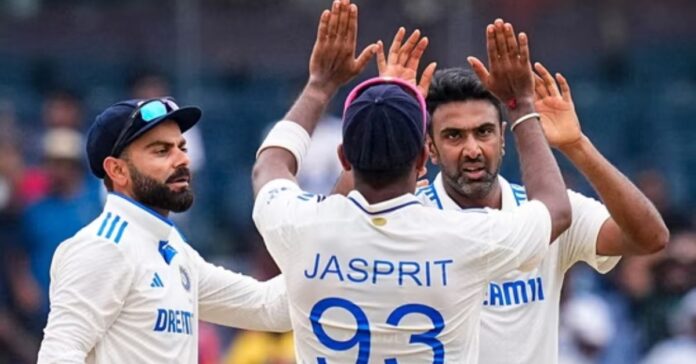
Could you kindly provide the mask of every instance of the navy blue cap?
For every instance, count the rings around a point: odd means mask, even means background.
[[[150,100],[134,99],[119,102],[110,106],[97,116],[88,131],[86,149],[89,165],[93,174],[99,178],[104,178],[106,174],[103,168],[103,161],[110,156],[117,156],[132,142],[140,136],[165,121],[170,120],[175,121],[183,132],[191,128],[200,120],[202,112],[198,107],[190,106],[179,108],[172,99],[161,99],[166,107],[167,114],[148,121],[144,120],[140,115],[133,115],[135,110],[141,105]],[[119,146],[115,146],[121,134],[132,116],[134,116],[133,122],[124,135]]]
[[[382,171],[406,168],[413,164],[424,145],[425,135],[423,109],[416,97],[397,84],[389,83],[379,83],[367,87],[348,105],[344,112],[343,135],[343,145],[346,157],[354,168],[365,171]]]

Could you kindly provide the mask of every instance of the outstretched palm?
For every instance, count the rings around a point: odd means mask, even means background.
[[[402,26],[397,32],[390,47],[388,56],[385,57],[382,42],[378,41],[377,58],[377,64],[380,77],[391,77],[400,79],[413,84],[418,88],[423,97],[427,97],[428,90],[436,67],[435,62],[431,63],[426,67],[421,75],[420,83],[417,79],[417,72],[420,61],[423,54],[428,45],[428,37],[421,37],[420,30],[415,30],[402,46],[405,30]]]
[[[544,130],[545,135],[550,145],[556,148],[560,148],[578,141],[582,136],[579,120],[572,99],[569,86],[565,78],[558,73],[555,80],[544,66],[539,63],[535,63],[535,68],[539,75],[535,75],[535,108],[541,115],[541,124]]]
[[[331,10],[325,10],[321,16],[316,39],[309,64],[310,82],[320,85],[332,92],[351,80],[364,69],[370,59],[374,55],[375,45],[370,43],[360,54],[356,59],[357,25],[358,10],[356,4],[351,4],[349,0],[341,0],[333,3]]]

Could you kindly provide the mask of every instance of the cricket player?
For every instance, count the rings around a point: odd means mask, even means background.
[[[309,68],[309,81],[284,120],[275,125],[260,148],[252,177],[256,197],[253,218],[287,283],[298,363],[477,363],[480,304],[490,278],[510,269],[530,270],[546,252],[548,244],[570,224],[569,204],[561,177],[533,109],[533,78],[525,35],[507,34],[511,51],[494,69],[497,85],[510,91],[517,100],[515,133],[522,158],[522,167],[531,201],[509,212],[475,208],[464,213],[425,208],[413,194],[418,173],[428,158],[424,143],[427,114],[424,98],[413,85],[393,79],[373,78],[357,86],[347,97],[343,123],[343,142],[338,154],[344,168],[355,171],[355,189],[347,197],[336,195],[326,198],[301,190],[294,179],[310,140],[309,136],[334,92],[362,70],[376,47],[372,44],[354,59],[358,8],[344,0],[322,14]]]
[[[186,142],[181,134],[200,120],[201,110],[196,107],[178,107],[171,98],[119,102],[109,107],[97,117],[88,134],[87,153],[91,172],[103,179],[109,193],[102,214],[58,247],[52,260],[50,294],[50,313],[39,355],[38,363],[196,363],[198,359],[198,321],[202,320],[224,325],[256,330],[286,331],[291,328],[283,280],[278,278],[263,283],[207,263],[188,243],[168,216],[170,211],[180,212],[188,209],[193,202]]]
[[[539,266],[528,272],[514,269],[492,278],[483,301],[479,363],[490,364],[557,363],[560,293],[566,271],[581,260],[602,274],[611,270],[623,254],[650,254],[663,248],[669,239],[669,233],[659,213],[646,197],[623,175],[603,157],[582,132],[576,115],[567,81],[559,73],[555,78],[538,62],[535,67],[540,76],[535,77],[535,109],[541,113],[541,122],[549,143],[563,153],[587,178],[601,198],[604,204],[568,189],[573,219],[571,226],[551,246]],[[440,167],[440,172],[430,186],[421,189],[416,193],[422,203],[444,210],[466,211],[473,208],[487,208],[511,211],[528,203],[528,189],[509,182],[498,174],[504,149],[503,105],[490,90],[491,75],[479,60],[471,58],[470,63],[483,83],[473,73],[459,69],[448,69],[437,72],[430,87],[427,100],[431,118],[428,141],[431,161]],[[489,46],[489,59],[495,61],[497,57],[494,50]],[[498,20],[495,27],[512,27]]]

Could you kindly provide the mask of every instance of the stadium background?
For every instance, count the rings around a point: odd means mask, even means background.
[[[255,150],[267,126],[282,116],[303,85],[318,16],[330,0],[2,0],[0,8],[0,268],[0,363],[31,362],[38,348],[47,308],[48,263],[61,234],[68,236],[97,214],[101,191],[98,183],[86,173],[79,139],[98,112],[113,102],[135,95],[171,94],[182,104],[196,104],[204,109],[204,118],[197,131],[194,163],[197,200],[191,212],[175,217],[196,248],[210,260],[265,280],[276,273],[251,222],[252,197],[249,177]],[[696,109],[696,2],[685,0],[616,0],[594,1],[566,0],[388,0],[376,1],[356,0],[360,8],[359,46],[381,38],[388,44],[398,26],[421,29],[431,40],[425,59],[438,61],[440,68],[464,65],[467,54],[485,58],[484,25],[500,16],[530,35],[533,59],[541,61],[552,71],[562,71],[569,80],[583,129],[602,152],[646,192],[665,216],[673,237],[666,251],[648,258],[625,258],[608,277],[600,277],[581,266],[570,272],[562,312],[562,357],[565,363],[638,363],[660,344],[670,356],[679,350],[696,350],[696,295],[683,299],[696,285],[696,234],[693,208],[696,203],[696,124],[693,120]],[[203,325],[201,336],[201,363],[287,363],[287,337],[246,333]],[[316,158],[314,172],[304,180],[316,189],[326,190],[335,180],[333,159]],[[339,123],[333,118],[323,130],[317,156],[332,156]],[[560,157],[569,187],[593,195],[585,181]],[[509,144],[502,174],[519,182],[514,147]],[[340,102],[335,102],[329,113],[340,116]],[[373,64],[360,79],[377,72]]]

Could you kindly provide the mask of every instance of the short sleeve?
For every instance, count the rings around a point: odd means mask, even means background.
[[[86,356],[92,349],[118,316],[129,292],[134,276],[134,268],[117,245],[110,241],[102,240],[69,241],[60,245],[54,256],[51,268],[50,311],[39,355],[38,362],[84,363]]]
[[[303,222],[315,218],[318,204],[325,200],[324,196],[302,191],[295,182],[285,179],[278,179],[269,182],[261,188],[256,199],[253,212],[253,219],[259,232],[263,238],[266,246],[278,265],[282,267],[284,262],[278,260],[286,255],[287,250],[293,248],[289,244],[296,243],[296,239],[293,239],[295,228]]]
[[[571,204],[573,220],[569,229],[559,236],[558,240],[561,257],[561,263],[564,271],[568,269],[574,264],[579,261],[584,261],[596,270],[602,273],[610,271],[619,261],[621,257],[598,256],[596,246],[598,236],[602,226],[611,217],[605,206],[598,201],[573,191],[567,190]]]
[[[533,200],[509,211],[503,211],[487,209],[488,213],[493,220],[490,226],[490,242],[485,253],[486,258],[488,275],[491,279],[516,269],[528,272],[539,264],[547,252],[551,235],[551,216],[546,206],[541,201]]]
[[[252,215],[255,223],[258,229],[261,233],[276,228],[281,225],[288,223],[292,220],[292,211],[295,208],[297,197],[302,195],[302,191],[296,183],[290,180],[284,179],[276,179],[265,184],[258,193],[255,201]]]

